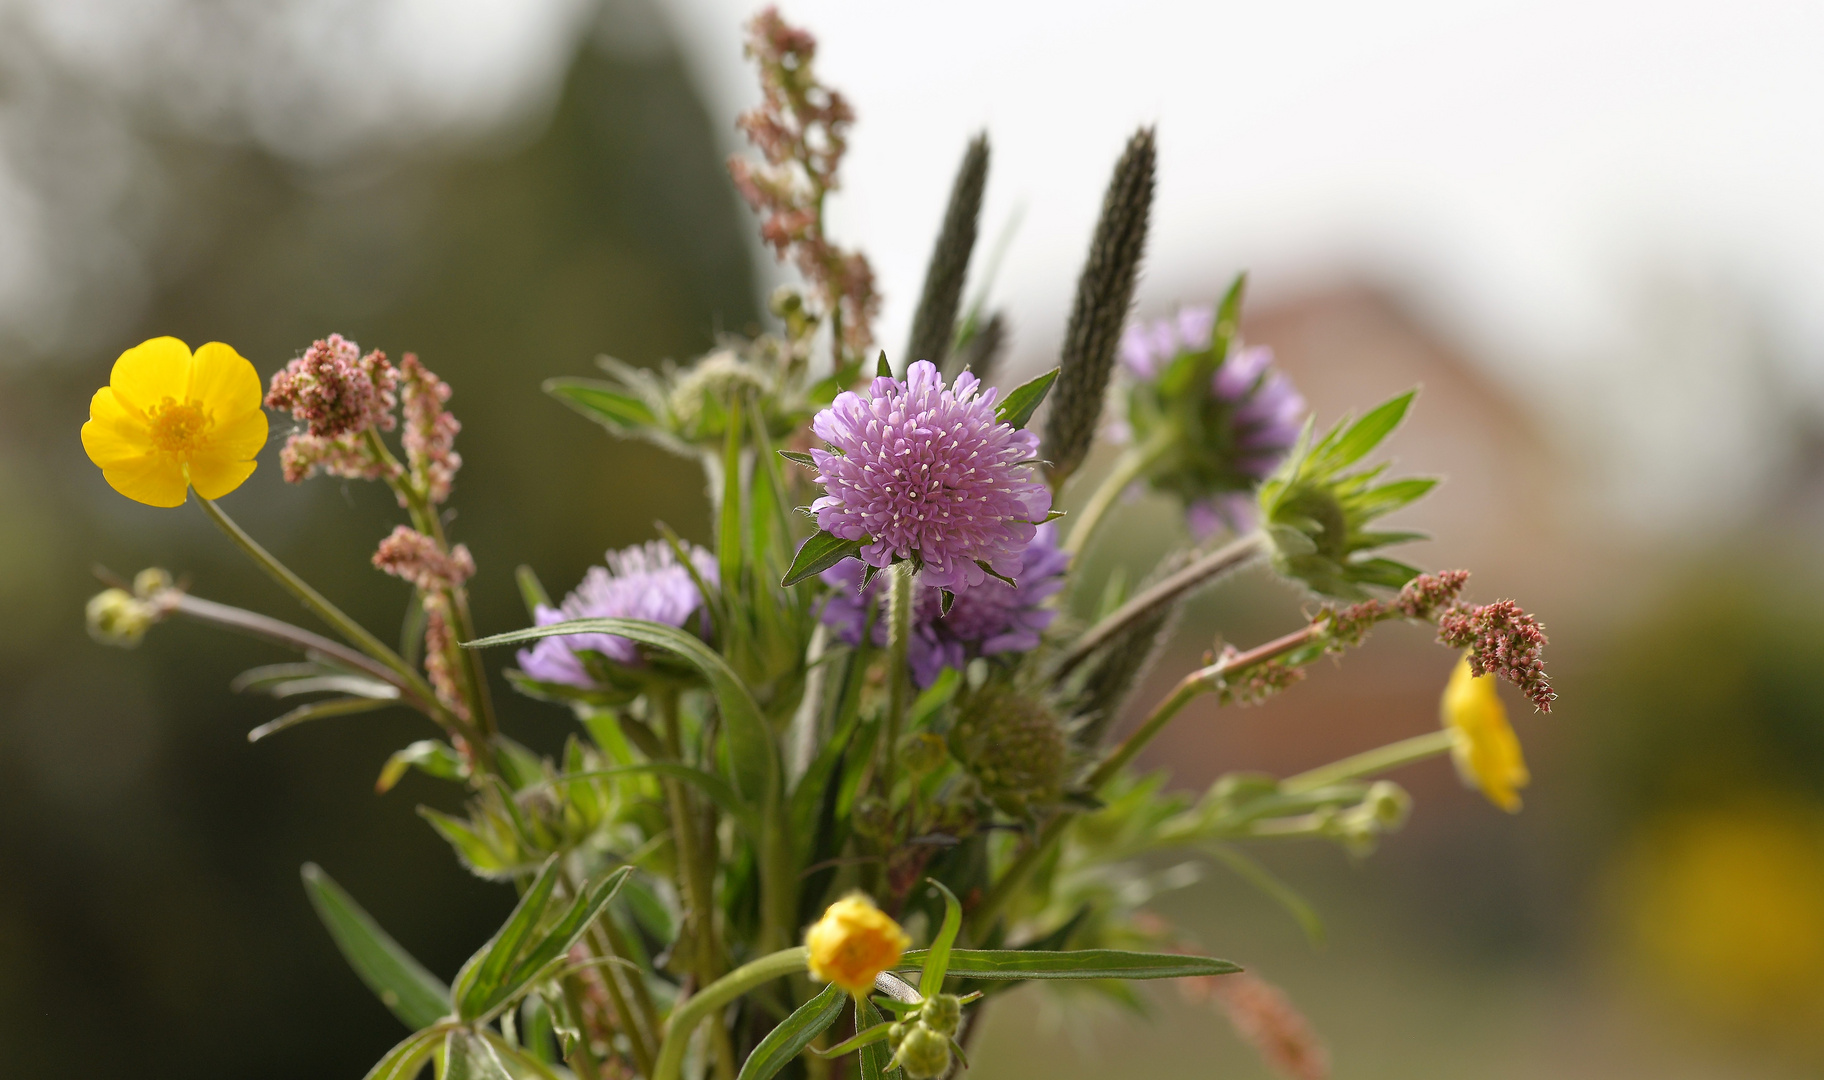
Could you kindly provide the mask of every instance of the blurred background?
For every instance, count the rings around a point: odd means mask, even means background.
[[[1440,536],[1407,556],[1429,567],[1470,567],[1472,598],[1516,597],[1546,620],[1560,707],[1547,718],[1509,701],[1535,777],[1521,815],[1502,815],[1435,761],[1400,773],[1419,801],[1414,823],[1365,862],[1319,846],[1261,851],[1327,918],[1320,949],[1273,903],[1217,870],[1160,906],[1206,946],[1283,986],[1329,1043],[1339,1077],[1800,1077],[1824,1074],[1824,309],[1824,18],[1814,6],[1767,3],[1122,3],[863,5],[801,0],[783,11],[821,37],[820,70],[860,111],[833,231],[873,257],[886,297],[882,341],[901,341],[956,160],[977,129],[995,146],[983,236],[1006,255],[978,284],[1012,321],[1011,379],[1050,366],[1107,171],[1133,126],[1158,124],[1162,173],[1138,315],[1214,298],[1238,268],[1252,271],[1247,335],[1273,345],[1324,423],[1419,382],[1417,415],[1392,445],[1404,468],[1450,480],[1407,520]],[[538,393],[546,376],[588,373],[601,352],[644,365],[701,354],[719,330],[749,331],[777,277],[722,169],[752,90],[736,0],[0,0],[0,1055],[10,1076],[358,1077],[397,1037],[396,1023],[343,966],[298,887],[298,864],[319,861],[431,968],[449,975],[509,907],[506,891],[468,878],[412,810],[450,793],[414,774],[384,798],[371,793],[381,761],[420,731],[388,713],[245,742],[272,710],[228,693],[228,680],[273,651],[182,622],[161,625],[135,653],[94,646],[81,625],[94,568],[170,567],[210,598],[286,614],[290,604],[191,509],[160,511],[115,496],[83,455],[76,433],[116,354],[150,335],[230,341],[266,375],[330,330],[393,353],[412,350],[452,383],[463,428],[455,532],[475,551],[477,620],[485,631],[524,623],[510,568],[528,562],[555,588],[662,520],[702,538],[708,519],[691,465],[612,439]],[[1152,755],[1188,787],[1231,769],[1294,770],[1432,727],[1451,655],[1397,626],[1258,710],[1186,713]],[[998,1009],[976,1053],[980,1076],[1267,1076],[1208,1006],[1159,993],[1154,1021],[1111,1013],[1064,1024],[1047,995],[1027,991]],[[372,627],[392,625],[407,595],[365,562],[397,512],[378,490],[324,479],[288,489],[271,450],[229,509],[282,558]],[[1204,596],[1155,681],[1163,687],[1218,637],[1246,645],[1298,625],[1300,598],[1258,576]],[[1142,565],[1183,537],[1169,506],[1142,499],[1089,571]],[[536,746],[556,745],[569,719],[498,689],[509,730]]]

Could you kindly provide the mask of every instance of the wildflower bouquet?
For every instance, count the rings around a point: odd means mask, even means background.
[[[1360,853],[1404,821],[1410,800],[1384,771],[1447,752],[1498,805],[1514,810],[1527,772],[1492,683],[1502,676],[1549,710],[1540,625],[1511,602],[1467,603],[1464,572],[1423,573],[1382,553],[1418,534],[1376,529],[1376,520],[1426,495],[1435,480],[1393,477],[1372,456],[1413,404],[1411,392],[1320,432],[1269,351],[1240,341],[1241,280],[1218,302],[1150,325],[1127,323],[1154,187],[1154,133],[1139,131],[1116,164],[1055,369],[1013,387],[1000,381],[1005,321],[962,299],[990,159],[985,137],[970,145],[957,175],[905,352],[895,359],[873,346],[878,301],[867,259],[834,243],[824,225],[853,114],[813,73],[814,40],[766,11],[749,28],[765,99],[740,121],[762,158],[730,163],[738,189],[763,216],[763,238],[803,279],[772,298],[776,329],[658,373],[604,360],[610,380],[553,379],[550,394],[610,430],[701,461],[712,501],[713,544],[699,548],[672,532],[608,557],[560,600],[521,566],[529,628],[478,637],[466,596],[476,562],[443,528],[460,462],[448,386],[409,353],[398,363],[331,334],[261,385],[252,365],[227,346],[154,339],[122,354],[81,435],[113,488],[154,507],[196,501],[233,542],[333,631],[333,637],[198,597],[156,569],[95,596],[87,614],[97,638],[130,646],[160,619],[183,615],[258,636],[300,655],[241,675],[235,689],[304,701],[249,733],[254,740],[306,722],[401,706],[424,715],[434,732],[383,763],[379,791],[414,768],[467,791],[463,814],[419,811],[470,871],[518,891],[511,917],[448,982],[418,964],[318,867],[304,867],[308,895],[349,963],[411,1032],[368,1075],[507,1078],[945,1076],[961,1062],[983,1004],[1025,980],[1075,980],[1124,1000],[1129,980],[1180,979],[1226,1006],[1291,1075],[1321,1075],[1323,1052],[1275,990],[1198,951],[1144,906],[1161,886],[1134,869],[1149,852],[1201,852],[1280,892],[1240,843],[1322,837]],[[1134,770],[1136,755],[1197,696],[1243,707],[1287,688],[1319,657],[1348,650],[1383,620],[1425,621],[1463,658],[1444,696],[1443,729],[1289,777],[1231,774],[1194,799]],[[293,484],[318,473],[388,484],[406,518],[373,552],[373,566],[415,587],[404,646],[395,651],[243,533],[216,502],[249,478],[267,434],[265,406],[294,420],[280,463]],[[1249,649],[1222,648],[1125,729],[1123,707],[1190,595],[1236,569],[1263,562],[1314,597],[1303,629]],[[1075,594],[1074,569],[1121,494],[1139,484],[1180,499],[1195,541],[1130,590],[1114,585],[1094,604]],[[508,655],[513,689],[573,713],[578,726],[559,756],[536,755],[498,729],[484,659]],[[1113,467],[1081,493],[1074,482],[1099,433],[1123,443]]]

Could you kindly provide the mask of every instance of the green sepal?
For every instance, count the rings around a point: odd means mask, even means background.
[[[781,582],[782,587],[790,587],[831,567],[848,557],[858,557],[863,543],[859,540],[844,540],[824,530],[820,530],[801,545]]]
[[[893,378],[893,372],[884,350],[879,351],[876,367],[876,377]]]
[[[1060,372],[1059,367],[1053,369],[1023,384],[1008,394],[996,407],[995,416],[997,422],[1009,424],[1016,429],[1023,429],[1048,395]]]
[[[390,937],[358,903],[315,863],[305,863],[300,873],[310,902],[338,948],[358,976],[400,1020],[412,1029],[426,1028],[449,1016],[452,1010],[450,990]]]
[[[782,449],[777,451],[779,456],[795,463],[806,466],[815,467],[815,461],[809,453]]]

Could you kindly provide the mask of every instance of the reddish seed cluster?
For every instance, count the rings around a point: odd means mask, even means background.
[[[372,558],[373,565],[382,571],[410,582],[427,593],[459,587],[475,573],[476,565],[466,546],[459,543],[445,555],[433,539],[407,526],[399,525],[389,536],[382,540]]]
[[[454,438],[461,428],[460,422],[442,406],[452,394],[450,386],[421,364],[414,354],[406,353],[401,364],[403,412],[406,421],[402,439],[413,473],[421,481],[427,499],[434,505],[443,503],[450,495],[455,474],[462,464],[461,456],[453,450]]]
[[[1249,973],[1186,979],[1181,984],[1185,996],[1194,1001],[1213,1000],[1223,1008],[1240,1037],[1250,1044],[1271,1069],[1290,1080],[1325,1080],[1330,1074],[1330,1057],[1312,1025],[1279,988]]]
[[[1502,600],[1479,607],[1456,602],[1438,618],[1439,640],[1450,647],[1468,650],[1471,670],[1476,675],[1497,674],[1513,683],[1543,712],[1550,712],[1555,695],[1545,674],[1541,653],[1548,640],[1540,623],[1511,600]]]
[[[267,408],[287,410],[305,426],[309,435],[325,439],[359,433],[373,426],[390,431],[397,423],[391,412],[397,403],[398,374],[380,350],[361,355],[358,345],[336,333],[314,342],[306,352],[273,376],[265,403]]]
[[[859,352],[872,342],[872,324],[880,304],[871,267],[864,255],[843,250],[830,242],[822,229],[823,195],[838,188],[838,171],[855,115],[843,95],[818,83],[812,69],[817,44],[810,33],[785,23],[775,8],[766,8],[748,24],[747,55],[758,62],[763,100],[759,106],[743,114],[736,123],[766,160],[764,166],[735,155],[728,166],[739,192],[763,216],[762,237],[782,260],[789,257],[815,289],[827,313],[840,313],[846,345]]]
[[[1439,610],[1455,603],[1469,575],[1467,571],[1451,570],[1419,575],[1406,584],[1393,601],[1369,599],[1342,609],[1326,609],[1316,617],[1323,622],[1328,646],[1333,651],[1359,646],[1370,628],[1377,623],[1397,616],[1431,622]]]
[[[467,722],[471,716],[461,689],[458,673],[458,643],[452,629],[447,596],[440,592],[425,592],[423,602],[426,618],[424,638],[424,663],[427,676],[440,702],[462,721]]]

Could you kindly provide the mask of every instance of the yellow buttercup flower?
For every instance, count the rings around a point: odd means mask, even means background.
[[[809,952],[808,967],[812,977],[833,983],[852,994],[860,994],[872,989],[876,975],[896,965],[911,941],[898,924],[863,894],[852,893],[831,905],[820,920],[809,928],[804,939]]]
[[[253,366],[228,345],[213,341],[192,352],[182,340],[161,336],[126,351],[115,361],[108,386],[97,391],[91,401],[91,419],[81,428],[84,448],[112,488],[131,499],[154,506],[173,507],[183,504],[190,486],[206,499],[217,499],[238,487],[255,469],[254,457],[268,439],[261,381]]]
[[[1474,677],[1466,656],[1454,669],[1440,702],[1443,723],[1453,736],[1452,757],[1464,781],[1481,789],[1491,802],[1510,813],[1518,811],[1522,804],[1516,790],[1527,785],[1530,779],[1517,738],[1509,722],[1506,711],[1496,693],[1496,676]]]

